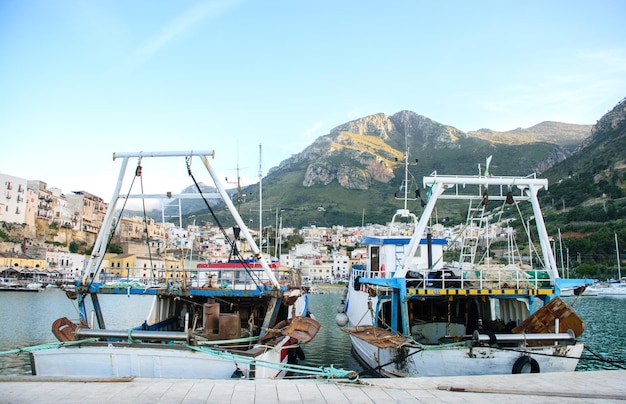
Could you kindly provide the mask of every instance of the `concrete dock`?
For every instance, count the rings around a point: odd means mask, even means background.
[[[0,379],[0,403],[133,403],[215,403],[219,404],[306,403],[350,404],[363,403],[486,403],[552,403],[556,400],[569,403],[605,403],[626,401],[626,370],[510,375],[390,379],[362,379],[356,383],[338,380],[295,379],[285,380],[261,380],[153,379],[140,378],[95,380],[83,379],[38,378],[34,376],[6,377]]]

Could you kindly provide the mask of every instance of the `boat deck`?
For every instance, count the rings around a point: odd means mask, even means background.
[[[72,381],[57,378],[17,377],[0,378],[3,402],[20,403],[36,402],[41,403],[66,402],[97,403],[218,403],[229,404],[252,403],[388,403],[468,403],[505,402],[509,404],[535,402],[552,402],[560,398],[569,403],[598,403],[623,402],[626,398],[626,370],[483,376],[389,379],[362,379],[357,383],[334,380],[330,381],[310,379],[271,380],[137,379],[110,379],[91,381],[80,379]]]

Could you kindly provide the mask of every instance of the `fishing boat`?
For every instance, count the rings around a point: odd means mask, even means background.
[[[278,279],[278,266],[268,264],[209,161],[214,155],[214,151],[190,151],[186,152],[139,152],[114,154],[114,160],[121,159],[120,175],[83,277],[68,296],[76,299],[80,318],[76,322],[64,317],[53,322],[52,330],[60,343],[30,350],[33,374],[43,376],[110,378],[123,377],[224,379],[229,378],[277,378],[297,370],[294,360],[303,355],[301,346],[314,338],[320,325],[310,314],[306,290],[288,279]],[[105,274],[114,272],[116,268],[106,266],[105,254],[112,234],[121,218],[127,201],[138,198],[144,207],[146,199],[169,201],[193,197],[204,200],[209,211],[214,214],[216,208],[208,202],[220,197],[236,224],[232,231],[221,228],[235,261],[218,267],[203,264],[186,267],[183,253],[178,257],[153,257],[171,263],[180,260],[180,265],[164,269],[125,268],[129,276],[107,283]],[[183,160],[180,172],[187,172],[198,189],[197,194],[146,193],[133,191],[133,184],[144,181],[146,161],[162,161],[168,158]],[[152,306],[143,323],[129,329],[107,329],[100,299],[102,295],[143,295],[153,297]],[[204,195],[193,173],[193,162],[201,161],[217,191],[217,195]],[[138,162],[128,193],[121,193],[130,160]],[[253,256],[245,259],[241,257],[239,243],[244,240]],[[218,216],[214,215],[214,222],[220,223]]]
[[[583,322],[559,296],[560,290],[583,286],[591,281],[560,278],[538,199],[538,191],[548,188],[548,181],[534,175],[523,177],[489,175],[487,168],[484,175],[441,175],[436,172],[422,179],[427,201],[422,200],[419,188],[414,194],[424,208],[419,220],[406,208],[398,210],[395,217],[413,220],[414,229],[411,236],[392,231],[393,219],[387,234],[363,237],[361,243],[367,246],[367,262],[353,267],[343,301],[338,308],[337,323],[349,334],[354,352],[367,367],[385,377],[448,376],[574,371],[584,348],[578,339],[585,327]],[[497,212],[508,210],[521,214],[523,203],[530,204],[539,245],[534,251],[539,267],[533,267],[514,254],[510,246],[515,244],[515,231],[503,229],[501,239],[508,240],[508,261],[497,265],[489,248],[491,239],[496,239],[492,222],[506,223]],[[469,205],[467,221],[458,231],[458,238],[442,237],[443,227],[433,216],[437,203],[446,199]],[[459,260],[453,264],[444,263],[444,252],[453,244],[458,246]],[[529,231],[530,220],[521,220],[522,227]],[[500,205],[495,209],[489,209],[489,203]],[[536,242],[530,241],[531,252]]]

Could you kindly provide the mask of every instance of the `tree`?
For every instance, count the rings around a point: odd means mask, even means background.
[[[122,248],[119,244],[112,243],[108,245],[107,252],[112,253],[119,254],[123,253],[123,249]]]
[[[304,241],[303,237],[296,231],[298,230],[294,230],[293,234],[287,236],[286,241],[283,243],[283,247],[287,249],[288,250],[295,246],[299,244],[302,244]]]

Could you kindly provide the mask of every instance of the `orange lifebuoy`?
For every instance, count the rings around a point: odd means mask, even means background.
[[[383,264],[381,264],[380,269],[380,277],[383,278],[385,277],[385,265]]]

